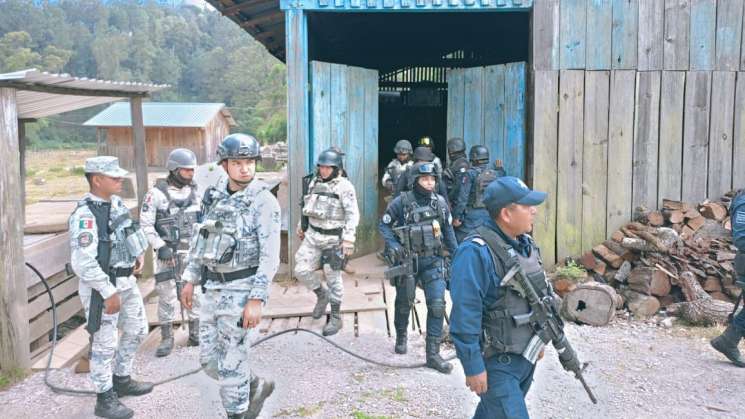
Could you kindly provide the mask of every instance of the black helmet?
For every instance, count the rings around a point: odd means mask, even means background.
[[[219,162],[221,162],[227,159],[248,159],[261,160],[260,144],[257,139],[250,135],[238,133],[234,133],[225,137],[219,145],[217,151]]]
[[[429,148],[422,146],[418,146],[414,151],[414,159],[418,161],[423,161],[430,162],[434,160],[434,155]]]
[[[423,146],[431,149],[433,147],[433,143],[432,139],[428,136],[425,136],[420,138],[418,144],[419,146]]]
[[[332,149],[326,149],[318,156],[316,164],[318,166],[330,166],[338,168],[341,168],[342,164],[342,159],[340,154]]]
[[[473,162],[477,162],[481,163],[484,162],[488,162],[489,158],[489,151],[487,147],[483,145],[475,145],[471,147],[469,154],[469,159]]]
[[[412,165],[412,171],[413,175],[414,181],[421,176],[427,175],[436,176],[436,169],[434,163],[430,162],[418,162]]]
[[[412,150],[413,150],[411,143],[407,140],[399,140],[396,144],[394,148],[394,153],[399,154],[412,154]]]
[[[447,145],[447,151],[449,156],[459,155],[460,154],[465,155],[466,150],[466,146],[464,140],[456,137],[457,138],[452,138],[448,140]]]

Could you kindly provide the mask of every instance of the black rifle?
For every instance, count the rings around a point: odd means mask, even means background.
[[[95,202],[88,200],[87,205],[94,217],[98,232],[97,260],[102,271],[109,276],[109,281],[116,286],[116,278],[110,269],[111,247],[111,241],[109,235],[109,222],[111,206],[111,202]],[[104,300],[102,296],[98,291],[94,289],[91,295],[87,325],[86,330],[90,333],[91,337],[100,329],[104,307]]]
[[[570,370],[581,383],[593,403],[597,405],[597,400],[583,377],[583,371],[575,351],[567,339],[563,329],[563,322],[558,313],[553,295],[549,292],[540,291],[535,288],[520,265],[517,264],[510,269],[501,282],[501,286],[510,286],[524,298],[528,301],[532,311],[530,321],[536,333],[548,335],[558,353],[563,366],[566,363],[574,366]]]
[[[158,211],[155,226],[156,231],[164,242],[166,246],[172,250],[174,261],[174,266],[155,275],[156,282],[160,282],[173,279],[176,286],[176,296],[180,306],[181,324],[185,324],[184,308],[180,301],[181,291],[183,288],[183,282],[181,279],[181,259],[178,253],[178,249],[181,238],[180,226],[176,218],[163,211]]]
[[[406,294],[409,303],[413,304],[415,300],[416,284],[416,275],[418,271],[418,266],[416,254],[411,251],[409,236],[409,226],[401,226],[393,229],[402,245],[403,249],[402,254],[395,254],[391,251],[387,250],[384,256],[390,267],[384,272],[385,278],[389,280],[392,286],[402,287]]]
[[[314,174],[312,173],[307,175],[302,178],[302,197],[300,201],[301,211],[302,214],[302,210],[305,201],[305,197],[309,192],[310,183],[314,176]],[[309,226],[309,220],[307,216],[301,215],[301,231],[306,232]]]

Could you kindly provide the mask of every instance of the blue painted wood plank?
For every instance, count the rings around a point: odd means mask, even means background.
[[[525,179],[526,171],[526,108],[525,104],[526,88],[526,62],[506,64],[505,71],[505,160],[505,170],[513,176]]]
[[[505,161],[504,145],[505,125],[505,65],[488,66],[484,68],[484,77],[483,81],[484,91],[484,144],[490,149],[490,157],[492,161],[499,159]]]
[[[689,50],[690,16],[690,0],[665,0],[664,35],[663,58],[663,66],[665,70],[687,70],[689,67],[689,60],[690,54]]]
[[[470,145],[483,144],[483,102],[482,90],[483,86],[482,79],[483,67],[466,68],[464,78],[465,78],[464,117],[464,138],[465,142]]]
[[[379,104],[378,97],[378,72],[374,70],[363,69],[365,91],[364,95],[365,111],[364,154],[364,178],[362,188],[366,189],[362,209],[369,224],[370,233],[363,231],[371,247],[370,251],[376,250],[377,244],[377,225],[379,218],[378,206],[379,198],[378,165],[378,135],[379,131],[378,122],[378,108]]]
[[[595,70],[599,69],[604,70],[611,68],[611,57],[612,45],[611,41],[612,31],[612,5],[611,0],[588,0],[587,5],[587,29],[586,66],[587,70]]]
[[[612,26],[612,69],[635,69],[637,65],[638,0],[612,0],[613,17]]]
[[[463,139],[464,135],[464,118],[465,96],[465,69],[449,69],[447,72],[448,92],[447,125],[447,138],[459,138]]]
[[[347,170],[350,181],[354,184],[357,193],[358,201],[358,205],[364,201],[366,188],[365,181],[365,144],[368,140],[365,135],[365,128],[368,120],[371,116],[366,114],[365,105],[365,78],[364,69],[355,67],[347,67],[349,72],[349,83],[348,102],[351,119],[348,132],[349,142],[346,151],[346,156]]]
[[[660,70],[663,68],[663,46],[664,24],[664,1],[660,0],[652,1],[640,1],[639,6],[638,54],[637,63],[637,67],[639,71]]]
[[[310,156],[311,166],[315,165],[315,161],[320,153],[331,145],[331,64],[317,61],[312,61],[311,66],[312,94],[312,101],[311,105],[312,113],[311,146],[312,145]]]
[[[716,70],[723,70],[734,71],[739,70],[740,60],[743,11],[743,0],[718,0],[717,7],[716,42]]]
[[[691,0],[690,49],[690,70],[713,70],[715,66],[716,15],[716,0]]]
[[[586,4],[585,0],[563,0],[560,4],[560,67],[563,69],[581,69],[585,68],[586,40]]]
[[[560,23],[560,13],[559,0],[547,0],[536,3],[533,12],[532,61],[534,70],[555,70],[559,68],[560,33],[559,29]]]
[[[348,90],[349,86],[348,81],[348,67],[340,64],[330,64],[330,95],[331,99],[330,108],[330,127],[329,146],[338,146],[343,149],[349,143],[348,132]]]
[[[279,6],[281,10],[299,9],[308,11],[321,10],[333,10],[337,12],[354,12],[364,8],[371,12],[388,12],[402,10],[433,11],[441,11],[445,12],[452,11],[473,10],[494,11],[492,10],[506,11],[529,12],[533,6],[535,0],[425,0],[395,0],[386,7],[383,0],[348,0],[313,0],[306,2],[299,0],[279,0]]]

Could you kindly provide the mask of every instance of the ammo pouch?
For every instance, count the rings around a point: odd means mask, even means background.
[[[118,240],[122,240],[124,243],[127,251],[132,258],[136,258],[145,252],[149,245],[145,234],[137,221],[132,220],[129,212],[127,211],[112,221],[111,228],[115,233]],[[129,225],[123,227],[121,226],[129,221]]]
[[[196,238],[196,245],[193,252],[194,256],[202,261],[203,265],[210,266],[229,264],[233,259],[237,245],[237,241],[235,238],[235,230],[231,228],[225,228],[223,224],[219,221],[210,220],[198,225],[198,235]]]
[[[345,266],[347,262],[347,259],[343,252],[342,246],[335,246],[330,248],[322,250],[320,262],[322,268],[326,264],[328,264],[332,270],[337,271],[342,270]]]
[[[155,229],[158,234],[165,242],[172,243],[177,243],[180,239],[180,231],[177,218],[163,211],[157,211],[155,225]]]
[[[302,215],[308,217],[323,219],[342,221],[344,220],[344,212],[339,195],[333,192],[331,188],[326,184],[321,182],[316,182],[309,194],[304,197],[304,204],[302,210]]]
[[[441,232],[439,222],[433,219],[431,223],[424,223],[411,225],[408,232],[409,236],[410,251],[420,257],[435,256],[442,256],[442,251]]]

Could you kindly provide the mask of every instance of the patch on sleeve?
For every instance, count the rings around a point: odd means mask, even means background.
[[[148,202],[144,202],[142,206],[142,211],[147,212],[148,212],[150,207],[149,208]]]
[[[88,247],[93,241],[93,237],[92,233],[88,232],[84,232],[79,235],[77,239],[78,246],[82,248]]]
[[[391,216],[387,213],[385,213],[382,218],[383,223],[386,224],[390,224],[392,220]]]
[[[741,224],[739,223],[745,223],[745,210],[740,210],[735,213],[735,223]]]
[[[83,230],[88,229],[93,229],[94,224],[94,220],[89,218],[82,218],[79,220],[79,224],[78,228]]]

